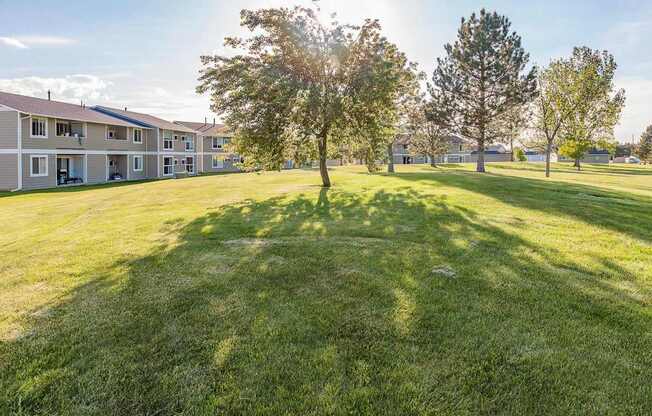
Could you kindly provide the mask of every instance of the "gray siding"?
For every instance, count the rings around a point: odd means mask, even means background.
[[[106,155],[87,155],[87,180],[89,184],[102,183],[106,181]]]
[[[144,133],[148,130],[143,130],[143,144],[133,143],[133,129],[125,127],[114,127],[118,137],[125,138],[124,140],[114,139],[107,139],[107,125],[94,123],[86,123],[86,137],[82,138],[66,137],[62,137],[56,136],[56,119],[52,118],[48,119],[48,138],[31,138],[31,119],[27,118],[22,121],[22,130],[23,148],[30,149],[65,149],[88,150],[110,150],[145,151],[146,147],[146,142],[149,138],[149,134]]]
[[[207,173],[230,172],[239,172],[239,169],[233,165],[233,162],[229,161],[223,161],[223,168],[213,168],[212,159],[213,155],[209,154],[207,155],[203,155],[203,171],[201,172]],[[226,157],[229,155],[225,153],[222,157]]]
[[[30,161],[32,155],[38,155],[38,153],[23,153],[23,189],[36,189],[54,187],[56,186],[56,159],[55,155],[45,155],[48,159],[48,176],[40,176],[34,177],[30,175],[30,171],[31,165]]]
[[[0,149],[17,149],[18,145],[18,113],[15,111],[4,111],[0,110]]]
[[[132,180],[138,180],[147,178],[146,171],[147,158],[142,154],[142,161],[143,165],[141,171],[134,170],[134,158],[139,155],[129,155],[129,178]]]
[[[13,190],[17,188],[18,184],[17,175],[18,163],[18,159],[17,154],[0,154],[0,190],[6,191],[7,190]]]

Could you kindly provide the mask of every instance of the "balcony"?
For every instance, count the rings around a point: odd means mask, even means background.
[[[64,120],[56,120],[56,136],[80,140],[80,141],[86,137],[85,131],[85,127],[83,122],[72,121]]]

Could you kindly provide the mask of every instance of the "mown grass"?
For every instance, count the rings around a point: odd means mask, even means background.
[[[486,175],[475,174],[468,165],[451,165],[435,169],[423,166],[398,166],[396,175],[367,174],[359,167],[334,169],[332,190],[320,189],[317,171],[227,175],[57,191],[0,195],[0,414],[150,414],[650,414],[652,403],[652,168],[587,166],[579,173],[557,164],[551,180],[544,180],[540,164],[491,164]],[[433,268],[449,268],[454,278],[432,272]]]

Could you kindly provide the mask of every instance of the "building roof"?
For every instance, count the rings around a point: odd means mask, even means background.
[[[4,92],[0,92],[0,104],[26,114],[57,118],[78,121],[132,127],[139,127],[138,125],[125,120],[121,120],[111,116],[97,112],[90,108],[80,105],[26,96]]]
[[[402,133],[397,136],[397,137],[394,142],[394,144],[402,145],[405,144],[409,144],[411,140],[411,136],[406,133]],[[454,144],[465,143],[466,141],[462,138],[458,136],[454,135],[450,135],[449,134],[448,139],[449,142]]]
[[[225,124],[217,124],[201,122],[174,121],[175,124],[182,125],[190,128],[194,130],[200,134],[204,136],[220,136],[231,135],[231,133]]]
[[[110,115],[131,122],[148,127],[154,127],[166,130],[170,130],[191,133],[195,133],[194,130],[185,126],[173,123],[163,119],[147,114],[101,106],[92,107],[96,112]]]
[[[590,149],[587,153],[591,155],[608,155],[611,153],[607,150],[594,149],[596,148],[592,149]]]

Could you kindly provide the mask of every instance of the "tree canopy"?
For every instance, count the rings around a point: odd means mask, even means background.
[[[648,162],[652,159],[652,124],[646,128],[646,129],[641,136],[640,142],[636,148],[636,154],[640,157],[641,161]]]
[[[587,47],[576,47],[567,63],[570,67],[571,82],[567,85],[571,87],[564,92],[568,97],[568,106],[572,108],[562,125],[563,141],[560,148],[560,152],[574,159],[576,167],[580,169],[580,159],[592,147],[610,148],[614,142],[613,129],[618,122],[625,103],[625,93],[623,89],[615,91],[614,78],[617,65],[613,56],[606,51],[593,50]]]
[[[226,38],[225,45],[237,51],[235,56],[202,56],[203,68],[200,73],[198,93],[210,93],[212,111],[224,115],[226,123],[235,130],[238,149],[249,162],[265,169],[278,169],[292,153],[306,153],[306,147],[316,147],[323,186],[331,185],[326,164],[330,141],[369,140],[390,136],[396,124],[396,102],[406,78],[410,77],[411,67],[404,54],[381,34],[379,21],[367,19],[359,26],[341,24],[332,16],[329,24],[321,23],[318,9],[302,7],[246,10],[241,11],[241,25],[253,33],[248,39]]]
[[[484,149],[486,144],[500,140],[505,136],[504,125],[501,119],[511,110],[530,101],[536,95],[536,67],[526,72],[529,56],[521,45],[521,37],[514,32],[510,32],[511,23],[506,17],[482,9],[479,14],[473,13],[469,19],[462,19],[455,43],[445,45],[446,57],[437,59],[437,67],[432,77],[431,94],[436,102],[437,113],[436,117],[451,129],[477,142],[478,156],[477,170],[484,173]]]

